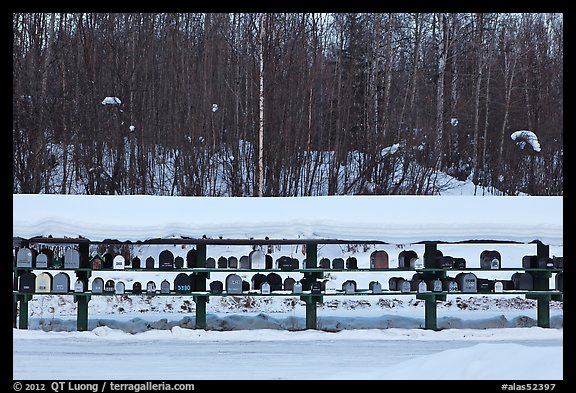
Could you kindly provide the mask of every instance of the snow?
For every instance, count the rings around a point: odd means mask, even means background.
[[[540,152],[541,150],[540,144],[538,138],[534,132],[527,130],[521,130],[511,133],[511,139],[515,141],[519,147],[523,150],[527,144],[531,145],[532,149],[536,152]]]
[[[305,329],[305,304],[295,296],[234,296],[212,297],[207,305],[207,329],[194,329],[195,303],[188,296],[93,296],[89,304],[89,330],[76,332],[76,305],[72,295],[36,295],[29,303],[29,329],[13,329],[13,380],[130,380],[134,381],[267,380],[401,380],[406,383],[416,380],[549,381],[560,384],[563,379],[563,302],[551,302],[550,329],[536,326],[536,302],[513,293],[493,295],[457,293],[437,305],[439,331],[424,330],[424,303],[413,295],[325,296],[318,308],[318,330]],[[479,251],[494,248],[502,253],[502,267],[519,267],[522,255],[535,255],[535,238],[550,245],[550,255],[563,256],[562,197],[475,197],[467,196],[413,197],[216,198],[128,196],[30,195],[13,195],[13,235],[27,238],[40,235],[59,237],[81,235],[97,242],[108,238],[142,240],[160,237],[258,238],[380,240],[390,244],[343,245],[329,244],[318,246],[318,258],[357,256],[359,269],[368,266],[370,253],[376,249],[388,250],[391,268],[396,266],[399,251],[410,248],[423,255],[423,240],[457,241],[474,239],[509,240],[517,244],[438,244],[442,253],[465,258],[469,267],[477,267]],[[377,279],[386,289],[389,277],[403,275],[410,278],[413,272],[345,272],[327,272],[327,277],[336,289],[347,279],[357,280],[359,288],[367,288],[369,281]],[[172,281],[176,272],[153,271],[95,271],[91,276],[124,281],[129,289],[135,281]],[[189,248],[179,245],[134,245],[132,251],[143,260],[150,255],[156,259],[163,248],[184,257]],[[247,255],[252,246],[208,245],[208,257]],[[276,246],[271,251],[275,259],[284,254],[303,260],[303,248],[297,244]],[[478,272],[484,278],[509,279],[512,271]],[[211,273],[210,280],[223,280],[228,271]],[[283,271],[280,276],[297,278],[300,273]],[[251,274],[240,272],[241,277],[249,281]]]
[[[121,105],[121,100],[117,97],[108,96],[107,98],[106,96],[102,102],[102,105],[113,105],[111,106]]]

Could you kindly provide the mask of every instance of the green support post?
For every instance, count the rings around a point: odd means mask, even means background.
[[[550,327],[550,307],[551,295],[537,295],[535,298],[537,302],[537,322],[539,327],[548,328]],[[533,278],[533,289],[539,291],[549,291],[549,281],[552,273],[548,271],[536,271],[532,272]],[[549,246],[537,241],[537,260],[549,258]]]
[[[32,299],[32,295],[30,294],[19,294],[17,296],[20,303],[19,316],[19,329],[28,329],[28,317],[29,313],[28,308],[28,301]]]
[[[196,320],[195,327],[198,329],[206,329],[206,305],[208,301],[208,296],[194,296],[193,298],[196,304],[195,319]],[[206,263],[207,249],[206,244],[196,244],[196,266],[199,268],[206,268]],[[197,279],[202,279],[206,280],[207,274],[203,273],[197,274]],[[206,288],[206,282],[204,286]]]
[[[310,296],[306,298],[306,329],[317,329],[317,304],[321,297],[319,296]],[[317,267],[317,243],[311,243],[306,245],[306,268],[313,268]],[[315,274],[310,275],[316,280],[318,276]]]
[[[88,304],[91,298],[90,294],[82,293],[74,294],[74,300],[77,304],[77,331],[88,331]]]
[[[427,330],[437,330],[437,313],[436,300],[444,298],[445,300],[445,295],[441,294],[427,293],[421,293],[416,295],[416,298],[425,301],[425,324],[424,328]]]

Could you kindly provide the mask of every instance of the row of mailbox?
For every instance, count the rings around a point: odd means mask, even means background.
[[[400,277],[391,277],[388,282],[389,290],[405,293],[412,292],[448,292],[481,293],[500,292],[508,290],[522,290],[531,291],[534,287],[534,281],[532,275],[527,272],[519,272],[513,273],[510,280],[494,280],[479,278],[473,273],[466,273],[462,272],[453,277],[437,278],[430,278],[426,279],[422,273],[415,273],[411,279]],[[225,290],[227,294],[239,294],[251,290],[257,290],[264,294],[276,291],[290,291],[294,293],[301,293],[308,290],[314,293],[334,293],[338,290],[331,285],[330,280],[318,281],[305,277],[298,281],[288,276],[283,281],[280,275],[272,272],[267,275],[259,273],[254,275],[249,283],[236,274],[230,274],[225,278],[225,283],[215,280],[209,283],[209,291],[214,294],[221,293]],[[37,276],[32,272],[25,272],[19,278],[19,293],[46,293],[65,294],[70,292],[70,277],[65,272],[60,272],[53,277],[49,272],[43,272]],[[175,278],[173,284],[173,291],[178,294],[185,294],[197,291],[202,292],[207,291],[205,278],[194,274],[179,273]],[[125,284],[120,281],[116,283],[112,280],[104,281],[101,277],[95,277],[92,282],[91,293],[96,294],[106,293],[125,294]],[[354,293],[358,292],[356,281],[347,279],[342,285],[341,290],[345,293]],[[78,278],[74,286],[74,292],[85,292],[89,289],[87,280]],[[374,293],[382,293],[382,287],[379,281],[370,281],[368,290]],[[555,277],[555,285],[556,289],[563,292],[563,272],[558,272]],[[163,280],[160,285],[160,293],[170,294],[171,289],[169,280]],[[155,294],[157,290],[155,281],[149,281],[146,286],[146,294]],[[143,293],[142,283],[134,282],[131,293],[136,294]]]
[[[123,255],[114,255],[107,253],[102,256],[95,254],[84,264],[80,253],[75,248],[67,248],[62,258],[54,256],[53,250],[44,249],[39,253],[34,249],[24,247],[19,249],[16,255],[16,267],[25,268],[62,268],[69,269],[90,268],[95,270],[106,269],[126,269],[127,261]],[[298,270],[300,266],[299,260],[288,256],[282,256],[274,262],[272,256],[259,250],[254,250],[250,254],[238,258],[233,256],[216,258],[210,257],[206,259],[206,268],[257,269],[279,269],[285,271]],[[398,260],[398,269],[407,269],[436,268],[447,269],[466,269],[466,260],[462,258],[443,255],[440,250],[436,250],[434,255],[423,259],[429,262],[424,263],[414,250],[404,250],[399,253]],[[522,268],[563,268],[563,257],[538,257],[534,255],[527,255],[522,258]],[[318,263],[318,267],[325,269],[358,269],[358,260],[352,256],[346,259],[338,258],[331,260],[327,258],[321,258]],[[184,257],[176,256],[169,250],[163,250],[159,255],[158,266],[159,270],[168,270],[184,268]],[[502,259],[500,253],[495,250],[483,250],[480,255],[480,269],[500,269]],[[389,269],[389,257],[387,252],[383,250],[378,250],[371,253],[370,258],[370,269]],[[139,257],[132,258],[129,265],[134,269],[155,269],[156,261],[150,256],[145,260],[144,267]],[[191,249],[186,256],[186,268],[196,268],[196,249]],[[302,266],[306,268],[305,259]]]

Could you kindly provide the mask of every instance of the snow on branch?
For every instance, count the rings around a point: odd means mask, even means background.
[[[121,101],[119,98],[115,97],[110,97],[106,97],[105,98],[102,102],[102,105],[110,105],[114,106],[121,105]]]
[[[511,139],[515,141],[518,146],[522,149],[526,148],[526,144],[530,144],[532,148],[535,152],[540,152],[541,148],[537,137],[535,133],[531,131],[527,130],[521,130],[511,133]]]

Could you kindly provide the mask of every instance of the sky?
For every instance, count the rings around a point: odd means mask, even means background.
[[[207,307],[207,330],[194,329],[194,301],[186,296],[93,296],[89,304],[89,330],[82,332],[75,331],[76,304],[71,295],[37,295],[29,304],[29,329],[13,329],[13,380],[176,381],[274,380],[398,380],[410,383],[419,380],[481,381],[563,383],[563,303],[551,302],[551,328],[537,327],[535,302],[512,293],[499,295],[457,293],[437,305],[439,331],[424,330],[424,305],[413,296],[326,296],[318,309],[318,330],[305,330],[305,306],[295,297],[211,297]],[[387,250],[391,267],[397,266],[399,251],[413,248],[421,257],[424,245],[412,243],[418,239],[460,240],[479,236],[496,240],[506,236],[521,244],[442,244],[437,247],[446,255],[466,258],[467,267],[478,267],[479,253],[484,249],[498,249],[502,256],[502,267],[520,267],[522,255],[535,255],[536,245],[526,244],[539,234],[550,244],[550,256],[563,256],[562,198],[458,196],[458,189],[450,196],[426,199],[398,198],[311,198],[307,202],[278,198],[261,203],[258,198],[201,198],[198,207],[180,198],[163,198],[161,210],[147,198],[106,198],[60,198],[14,195],[13,235],[17,236],[52,235],[56,237],[80,234],[91,239],[124,237],[130,233],[142,239],[163,236],[203,235],[236,238],[267,236],[274,238],[328,238],[337,234],[360,236],[356,240],[382,238],[392,244],[369,244],[352,248],[341,245],[319,245],[317,258],[357,256],[359,269],[368,267],[371,251]],[[405,275],[408,279],[414,272],[342,272],[326,272],[329,283],[338,288],[346,279],[356,280],[359,288],[366,288],[376,278],[386,290],[390,276]],[[125,281],[127,289],[135,282],[172,280],[176,273],[155,271],[144,272],[114,271],[96,273],[92,276]],[[188,247],[170,246],[134,246],[132,252],[143,260],[167,248],[185,257]],[[244,256],[252,249],[248,246],[208,246],[208,256]],[[297,245],[281,245],[272,249],[274,259],[285,254],[303,261],[302,247]],[[476,272],[480,278],[510,279],[511,271]],[[210,280],[222,280],[229,272],[211,273]],[[300,277],[301,273],[283,272],[283,276]],[[249,280],[252,274],[242,271],[243,278]],[[334,211],[342,213],[330,221]],[[173,211],[169,201],[177,204]]]

